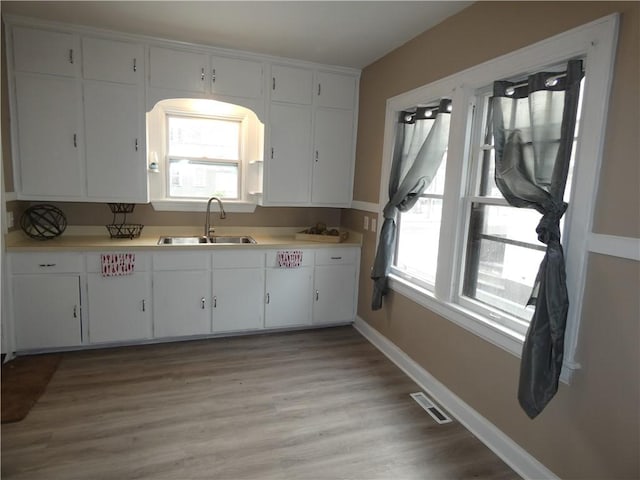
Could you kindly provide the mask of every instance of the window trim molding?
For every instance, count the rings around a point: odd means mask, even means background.
[[[619,14],[612,14],[425,85],[387,99],[378,213],[382,216],[382,210],[387,202],[386,194],[392,159],[395,129],[394,122],[398,112],[416,105],[444,97],[452,99],[454,107],[452,112],[447,170],[440,237],[440,251],[435,289],[432,293],[392,275],[390,283],[391,288],[501,348],[519,356],[522,349],[513,348],[514,337],[497,332],[488,319],[469,314],[458,305],[462,272],[461,265],[466,238],[465,198],[468,181],[471,141],[472,113],[477,91],[496,80],[535,71],[570,58],[584,57],[586,61],[585,83],[580,141],[576,152],[580,159],[573,182],[572,203],[582,206],[567,213],[563,245],[571,244],[565,257],[571,306],[566,328],[565,353],[561,380],[569,384],[572,373],[581,367],[576,360],[579,329],[586,279],[587,258],[592,230],[596,196],[604,146],[606,125],[618,34]]]

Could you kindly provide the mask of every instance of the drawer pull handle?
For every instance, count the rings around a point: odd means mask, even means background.
[[[142,312],[146,312],[146,302],[143,298],[142,303]]]
[[[319,290],[316,290],[315,295],[315,300],[318,301],[319,299]]]
[[[342,258],[342,256],[332,256],[331,259],[334,260],[341,260]]]
[[[203,66],[201,69],[201,80],[204,81],[205,77],[205,70]]]
[[[270,302],[270,295],[268,292],[266,295],[266,304],[269,304]]]
[[[201,309],[205,310],[205,299],[203,296],[201,299]],[[215,301],[215,296],[214,298],[214,303]]]
[[[137,59],[135,58],[133,58],[133,71],[136,72],[137,72]]]
[[[212,69],[212,83],[215,83],[216,81],[216,69]]]
[[[217,308],[217,296],[214,296],[213,299],[213,308]],[[204,302],[204,299],[203,300]]]
[[[74,305],[73,310],[73,318],[77,318],[77,305]]]
[[[70,49],[69,52],[69,62],[70,64],[74,64],[74,54],[73,49]]]
[[[39,264],[39,267],[44,268],[48,267],[52,267],[56,266],[56,263],[42,263],[44,264]]]

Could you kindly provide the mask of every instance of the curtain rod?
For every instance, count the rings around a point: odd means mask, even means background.
[[[568,76],[566,72],[564,72],[553,76],[551,76],[545,80],[545,86],[547,87],[551,87],[556,85],[558,79]],[[507,88],[507,92],[511,89],[516,89],[528,85],[528,81],[526,81],[521,83],[510,86],[512,87]]]

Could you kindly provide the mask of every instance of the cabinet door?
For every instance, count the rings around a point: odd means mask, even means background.
[[[154,337],[159,338],[206,334],[211,333],[211,275],[209,271],[165,271],[163,272],[154,272],[153,277]]]
[[[48,196],[54,197],[59,196],[71,197],[82,195],[84,188],[84,175],[82,151],[81,110],[81,94],[77,80],[63,77],[43,76],[27,74],[16,74],[16,102],[17,106],[18,158],[20,173],[21,193],[25,195]]]
[[[147,201],[147,184],[145,160],[143,156],[145,136],[142,131],[142,108],[138,86],[99,82],[85,82],[84,90],[85,96],[84,104],[87,177],[88,197],[143,203]]]
[[[272,66],[271,93],[271,101],[286,102],[308,105],[312,104],[313,75],[311,70],[300,68],[275,65]]]
[[[327,204],[349,206],[352,199],[353,131],[353,112],[348,110],[318,109],[315,116],[315,144],[313,168],[312,204]]]
[[[150,74],[150,86],[153,87],[202,93],[206,92],[206,85],[207,83],[205,79],[208,75],[208,55],[156,47],[150,47],[150,62],[149,66]]]
[[[346,75],[326,72],[317,72],[316,79],[316,89],[315,93],[317,98],[316,105],[324,107],[328,107],[343,108],[353,110],[355,105],[356,81],[355,77]]]
[[[30,275],[26,276],[14,276],[13,282],[16,340],[18,350],[40,349],[72,346],[81,344],[80,291],[80,280],[78,276],[49,275]]]
[[[251,98],[260,98],[262,95],[263,78],[262,73],[262,63],[255,61],[245,60],[223,57],[211,56],[211,89],[212,93],[217,94]]]
[[[311,324],[312,273],[313,267],[302,267],[298,268],[267,268],[266,273],[266,289],[265,326],[268,328],[307,325]]]
[[[14,63],[16,71],[42,73],[75,77],[79,74],[80,58],[79,38],[73,34],[22,27],[13,27],[13,41]]]
[[[333,266],[316,266],[314,276],[314,289],[313,324],[327,324],[353,321],[355,317],[356,297],[356,265],[335,265]]]
[[[89,336],[90,343],[125,341],[150,338],[152,330],[151,317],[151,285],[149,273],[135,273],[127,276],[105,277],[97,273],[89,273],[88,278]]]
[[[264,328],[264,268],[213,269],[213,333],[249,330],[256,330]]]
[[[266,180],[265,189],[265,201],[274,204],[301,204],[308,203],[310,198],[310,184],[311,162],[310,158],[311,126],[311,108],[303,106],[272,104],[270,113],[271,127],[271,151],[264,163]]]
[[[123,83],[136,84],[143,79],[144,71],[144,49],[142,45],[119,41],[87,37],[82,39],[83,53],[83,75],[84,79],[109,81]]]

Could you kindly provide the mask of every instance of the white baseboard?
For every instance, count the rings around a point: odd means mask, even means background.
[[[558,477],[490,422],[452,392],[398,347],[359,317],[356,317],[354,325],[355,329],[384,354],[473,434],[517,473],[525,479],[558,479]]]

